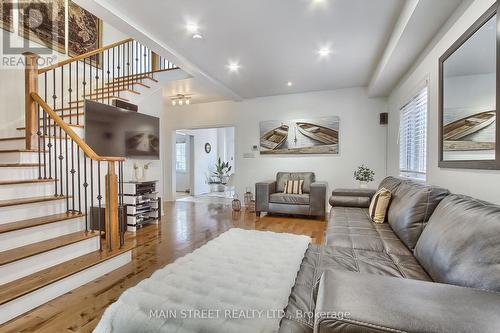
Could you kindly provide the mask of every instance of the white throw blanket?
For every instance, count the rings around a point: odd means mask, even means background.
[[[148,279],[142,281],[136,286],[125,291],[115,303],[108,307],[94,332],[137,333],[147,332],[208,333],[265,333],[278,331],[282,312],[288,303],[288,299],[305,252],[310,242],[310,237],[288,234],[238,229],[231,229],[193,252],[157,271]]]

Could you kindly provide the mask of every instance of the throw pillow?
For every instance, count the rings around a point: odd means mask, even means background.
[[[376,223],[384,223],[389,205],[392,195],[390,191],[385,188],[381,188],[376,192],[371,201],[369,208],[369,215],[371,220]]]
[[[285,194],[303,194],[303,186],[304,180],[289,180],[285,182],[284,191]]]

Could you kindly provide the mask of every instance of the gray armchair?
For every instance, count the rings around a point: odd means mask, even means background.
[[[291,173],[279,172],[275,180],[256,183],[256,213],[259,217],[261,212],[291,214],[312,216],[324,218],[326,213],[326,198],[327,182],[315,182],[315,173],[309,172]],[[287,194],[283,193],[285,184],[287,180],[292,180],[299,179],[304,180],[303,187],[303,194]]]

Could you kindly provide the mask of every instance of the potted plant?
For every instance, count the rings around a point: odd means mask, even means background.
[[[233,167],[229,166],[229,162],[222,162],[221,158],[219,157],[217,162],[215,166],[215,170],[213,173],[216,179],[218,180],[219,184],[225,185],[227,184],[228,174],[231,170],[232,168]]]
[[[369,182],[375,181],[374,180],[374,178],[375,172],[363,164],[363,165],[359,166],[357,170],[354,173],[354,179],[360,182],[359,183],[360,188],[367,188]]]

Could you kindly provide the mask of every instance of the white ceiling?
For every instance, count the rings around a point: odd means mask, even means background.
[[[496,40],[496,17],[494,17],[484,25],[444,62],[444,72],[445,76],[459,76],[483,74],[490,74],[496,72],[496,49],[497,45]]]
[[[112,24],[120,19],[123,25],[115,27],[122,30],[125,23],[135,28],[127,32],[134,38],[153,41],[164,49],[171,59],[193,76],[193,80],[200,80],[198,87],[207,85],[205,95],[210,92],[219,99],[226,98],[234,99],[370,85],[375,81],[373,77],[383,56],[404,8],[411,2],[435,2],[436,0],[215,0],[208,1],[193,0],[76,0],[83,6]],[[448,6],[428,6],[429,22],[435,28],[421,36],[413,34],[407,38],[423,39],[427,42],[462,0],[438,0]],[[204,38],[200,40],[193,40],[185,28],[187,22],[197,23]],[[238,73],[229,73],[227,66],[230,61],[238,61],[241,67]],[[318,48],[329,46],[333,53],[325,58],[320,58],[317,53]],[[426,43],[410,54],[403,53],[405,58],[416,58]],[[287,87],[287,81],[293,81],[293,86]],[[383,68],[383,75],[387,77],[387,69]],[[441,15],[430,15],[437,11]],[[423,24],[407,20],[413,24]],[[393,57],[390,61],[399,61]]]

